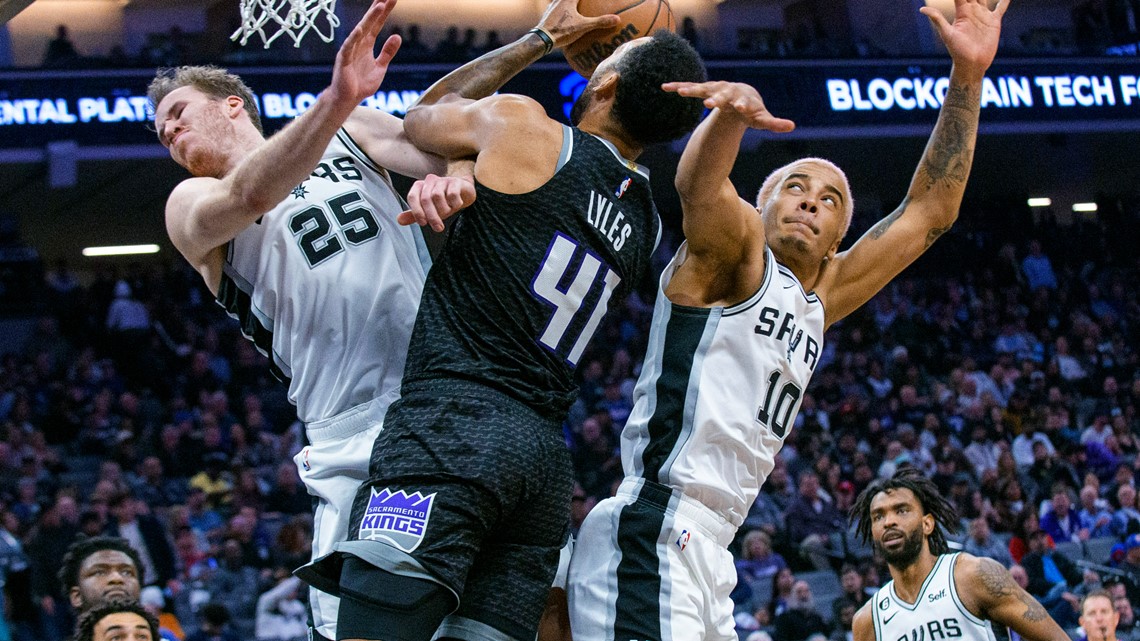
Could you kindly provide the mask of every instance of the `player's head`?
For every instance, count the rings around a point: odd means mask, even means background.
[[[1089,641],[1103,641],[1114,638],[1120,616],[1114,606],[1113,599],[1109,592],[1099,589],[1091,592],[1083,598],[1081,604],[1079,622]]]
[[[139,554],[126,539],[114,537],[93,537],[79,539],[70,546],[62,561],[58,576],[63,590],[76,610],[83,611],[113,599],[139,600],[142,578],[141,560]]]
[[[154,125],[160,142],[169,149],[173,159],[196,176],[217,175],[219,156],[236,137],[235,128],[242,120],[262,134],[262,125],[253,94],[240,78],[222,69],[210,66],[183,66],[175,68],[161,69],[148,87],[148,97],[154,110]],[[183,133],[193,133],[191,142],[181,140]]]
[[[763,217],[766,240],[779,260],[792,264],[807,263],[818,265],[836,252],[851,223],[854,205],[848,180],[844,172],[833,163],[825,159],[809,157],[798,160],[777,169],[765,179],[758,194],[757,207]]]
[[[652,37],[634,39],[621,45],[598,66],[572,110],[571,120],[576,126],[600,94],[612,98],[611,115],[633,142],[642,146],[674,140],[692,131],[697,125],[704,110],[701,100],[682,96],[660,89],[665,82],[704,82],[707,78],[704,63],[690,44],[677,34],[663,30],[654,33]]]
[[[909,567],[919,558],[924,548],[928,548],[930,553],[938,555],[949,551],[944,531],[947,524],[957,524],[958,518],[954,509],[939,493],[936,485],[916,468],[903,466],[892,477],[874,481],[859,495],[851,509],[851,519],[857,521],[857,533],[864,542],[870,541],[892,567],[901,568]]]
[[[158,621],[135,601],[113,600],[102,604],[88,611],[80,617],[76,628],[75,641],[159,641]]]

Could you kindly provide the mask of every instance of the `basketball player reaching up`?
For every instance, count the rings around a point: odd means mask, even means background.
[[[444,160],[414,148],[403,134],[401,121],[389,114],[357,106],[376,91],[400,42],[389,38],[378,57],[372,55],[376,37],[396,0],[376,0],[342,45],[334,66],[332,83],[305,113],[268,140],[263,137],[254,96],[238,77],[213,67],[183,67],[158,74],[149,88],[158,136],[175,160],[194,176],[175,187],[166,205],[166,223],[172,241],[261,351],[270,356],[274,373],[286,381],[310,443],[294,459],[309,493],[315,497],[313,557],[330,552],[334,543],[345,538],[352,497],[367,475],[368,455],[387,408],[398,393],[408,342],[429,261],[420,230],[396,224],[404,205],[384,168],[415,177],[445,170]],[[333,596],[313,591],[309,599],[317,638],[334,638],[338,605]],[[468,182],[456,178],[455,191],[469,202],[474,194]],[[434,183],[446,191],[448,179]]]
[[[473,101],[450,95],[410,109],[404,125],[409,138],[423,149],[451,158],[473,157],[477,200],[458,220],[429,275],[411,341],[400,400],[393,404],[374,449],[371,479],[358,495],[351,523],[351,540],[337,546],[338,553],[307,567],[303,579],[342,596],[338,639],[415,640],[436,638],[533,641],[567,533],[573,477],[560,426],[576,394],[573,369],[611,302],[645,274],[661,229],[644,169],[633,161],[647,145],[682,137],[700,121],[701,102],[662,91],[662,83],[673,80],[704,81],[704,63],[687,43],[670,33],[626,43],[595,71],[568,127],[550,119],[540,104],[523,96],[502,94]],[[522,55],[492,54],[454,73],[478,75],[483,64],[515,73],[561,42],[555,33],[530,33],[512,50]],[[577,2],[558,0],[557,7],[573,9]],[[465,84],[450,76],[441,86]]]
[[[831,162],[807,157],[778,169],[764,181],[755,206],[740,198],[729,177],[743,135],[749,127],[782,132],[794,125],[769,114],[756,90],[740,83],[667,84],[669,90],[703,99],[712,112],[687,143],[676,174],[686,240],[662,275],[645,361],[620,444],[625,476],[616,496],[595,506],[580,529],[568,576],[571,629],[576,640],[627,639],[736,639],[730,595],[736,576],[728,547],[771,469],[821,354],[824,330],[862,305],[923,252],[956,218],[971,164],[978,123],[983,76],[995,56],[1006,0],[992,12],[979,0],[959,0],[954,24],[923,8],[954,58],[949,88],[933,132],[902,205],[845,252],[836,251],[851,221],[853,205],[845,174]]]
[[[1063,641],[1069,638],[1039,602],[1017,585],[1007,569],[992,559],[961,553],[949,553],[944,528],[959,523],[953,507],[938,492],[937,487],[916,468],[906,466],[887,479],[875,481],[861,493],[852,506],[851,517],[864,541],[869,540],[886,561],[892,578],[858,611],[852,624],[855,641],[893,641],[900,638],[959,639],[963,641],[994,641],[991,622],[1000,623],[1027,641]]]

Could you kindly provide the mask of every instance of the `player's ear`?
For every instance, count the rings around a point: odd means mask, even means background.
[[[231,95],[226,98],[227,113],[231,117],[236,117],[244,111],[244,100],[238,96]]]
[[[594,94],[596,98],[608,99],[612,99],[616,92],[619,75],[613,71],[608,71],[594,88]]]
[[[934,532],[936,525],[935,519],[933,515],[929,514],[923,514],[923,528],[925,536],[930,536]]]

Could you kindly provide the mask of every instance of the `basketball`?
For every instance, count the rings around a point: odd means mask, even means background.
[[[589,32],[563,50],[564,56],[574,70],[588,78],[601,61],[610,55],[620,45],[635,38],[647,36],[660,29],[675,30],[675,21],[668,0],[579,0],[578,10],[583,16],[592,17],[609,14],[617,14],[622,20],[614,29]]]

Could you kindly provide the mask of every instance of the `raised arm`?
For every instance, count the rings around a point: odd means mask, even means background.
[[[1069,637],[1050,616],[1038,601],[1015,583],[1008,570],[998,562],[988,558],[961,554],[958,558],[954,571],[955,584],[965,607],[980,617],[1008,627],[1027,641],[1065,641]]]
[[[977,133],[983,77],[995,57],[1000,35],[1001,20],[1010,0],[1000,0],[993,11],[988,8],[986,0],[956,0],[956,20],[951,24],[936,10],[926,6],[920,9],[929,19],[950,52],[953,62],[948,89],[933,132],[917,168],[906,196],[897,209],[874,226],[849,250],[838,255],[815,288],[827,310],[827,325],[836,322],[863,304],[924,252],[956,220],[972,162]]]
[[[712,112],[696,129],[687,144],[679,162],[675,184],[682,203],[684,232],[690,254],[694,259],[719,263],[736,263],[750,242],[763,243],[762,226],[754,207],[740,198],[729,176],[737,157],[743,134],[750,128],[782,132],[789,132],[795,127],[791,121],[774,117],[769,113],[756,89],[746,84],[715,81],[702,83],[667,83],[662,87],[667,91],[674,91],[683,96],[701,98]]]
[[[373,57],[373,47],[386,18],[395,4],[395,0],[374,0],[371,7],[346,39],[337,55],[332,82],[303,115],[259,146],[221,179],[203,177],[184,180],[172,193],[166,205],[166,223],[172,241],[189,262],[202,272],[212,286],[213,279],[205,273],[207,258],[286,197],[314,168],[337,130],[359,103],[377,90],[400,43],[399,37],[388,38],[378,57]],[[171,144],[164,123],[158,123],[164,143]],[[241,109],[240,99],[230,97],[227,107]]]
[[[497,91],[508,81],[524,69],[550,52],[554,47],[561,48],[572,43],[589,31],[613,27],[620,21],[618,16],[611,14],[590,18],[582,16],[577,10],[578,0],[552,0],[535,28],[517,40],[467,63],[446,75],[431,86],[417,102],[416,107],[436,104],[445,96],[452,95],[475,100],[486,97]]]

